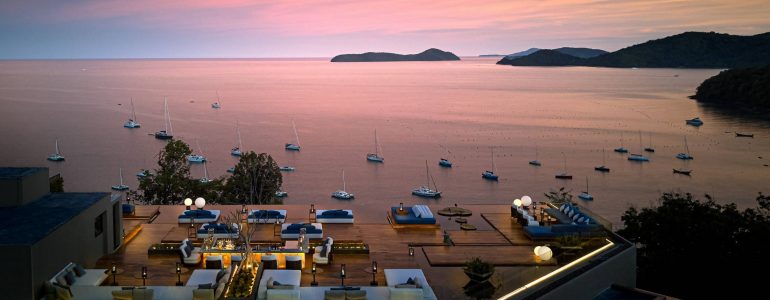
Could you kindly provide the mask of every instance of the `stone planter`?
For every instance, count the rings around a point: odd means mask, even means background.
[[[493,274],[493,272],[490,272],[482,274],[475,273],[471,272],[466,269],[463,269],[464,273],[472,280],[470,281],[479,282],[483,282],[488,280]]]

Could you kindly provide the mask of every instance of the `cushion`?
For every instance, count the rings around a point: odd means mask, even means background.
[[[412,210],[415,216],[419,218],[420,216],[421,218],[422,213],[419,208],[419,206],[414,206],[413,205]]]
[[[421,288],[423,287],[421,278],[417,277],[415,277],[413,281],[414,285],[415,283],[416,288]]]
[[[77,277],[81,277],[86,274],[86,271],[81,265],[77,264],[76,263],[73,269],[74,272]]]
[[[75,276],[74,272],[70,270],[65,274],[64,278],[68,286],[71,286],[75,281]]]
[[[269,289],[273,288],[273,283],[274,283],[272,275],[270,278],[269,276],[267,280],[266,281],[266,287]]]
[[[566,205],[566,204],[567,203],[563,204],[559,207],[559,210],[563,211],[565,209]]]
[[[218,282],[223,278],[224,278],[227,272],[225,269],[221,269],[217,274],[216,276],[216,280],[214,281]]]
[[[152,300],[153,298],[154,291],[153,289],[145,288],[138,288],[134,290],[133,291],[133,300]]]
[[[568,217],[571,218],[573,217],[574,214],[575,216],[575,212],[572,210],[568,213]]]
[[[114,300],[132,300],[133,298],[133,290],[116,290],[111,292],[113,299]]]
[[[412,284],[399,284],[395,285],[395,288],[416,288],[416,285]]]
[[[327,290],[325,291],[324,292],[324,300],[345,300],[346,296],[346,292],[343,290]]]
[[[194,289],[193,292],[193,300],[211,300],[215,299],[215,290],[211,289]]]
[[[213,289],[213,284],[211,283],[207,283],[205,284],[200,284],[198,285],[198,289]]]
[[[585,217],[581,217],[576,221],[579,223],[585,223],[583,222],[587,219]]]
[[[327,257],[328,249],[328,244],[327,246],[326,244],[322,246],[321,250],[320,254],[319,252],[320,257]]]
[[[296,288],[296,286],[287,284],[282,284],[284,285],[274,285],[272,289],[281,290],[291,290]]]
[[[55,278],[55,281],[61,285],[66,286],[68,286],[67,282],[64,277],[65,277],[65,274],[61,274]]]
[[[183,246],[180,246],[180,250],[184,258],[188,258],[189,257],[191,253],[189,251],[188,253],[187,247]]]
[[[365,300],[366,298],[366,291],[364,290],[347,290],[349,291],[345,291],[345,296],[347,300]]]
[[[411,285],[409,284],[415,284],[415,278],[409,277],[405,284]]]
[[[575,214],[571,217],[573,221],[577,221],[578,219],[581,215],[578,213]]]

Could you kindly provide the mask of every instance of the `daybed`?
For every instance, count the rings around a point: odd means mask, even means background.
[[[180,251],[180,259],[183,265],[198,265],[201,261],[201,247],[193,247],[192,242],[188,239],[186,239],[181,242],[179,249]]]
[[[316,221],[320,223],[354,223],[354,218],[352,210],[316,210]]]
[[[261,277],[257,292],[257,299],[261,300],[278,299],[300,299],[300,295],[301,270],[264,270]],[[281,285],[275,286],[276,282]]]
[[[215,224],[210,223],[204,224],[197,230],[197,238],[204,238],[208,237],[208,231],[213,228],[214,230],[213,236],[217,238],[230,238],[237,237],[239,231],[238,224],[234,223],[233,224],[213,223]]]
[[[313,262],[320,264],[328,264],[331,258],[331,252],[333,245],[333,239],[328,236],[323,245],[315,247],[313,257]]]
[[[374,299],[378,300],[383,299],[390,299],[388,287],[382,286],[375,287],[371,286],[363,286],[354,288],[357,290],[337,291],[335,292],[346,292],[348,295],[337,298],[330,297],[330,299]],[[311,300],[320,300],[327,299],[325,296],[327,292],[331,291],[332,287],[336,289],[341,287],[318,286],[320,287],[301,287],[300,290],[302,300],[308,299]],[[353,293],[363,294],[362,297],[351,297]]]
[[[196,223],[201,223],[216,222],[221,214],[221,210],[205,210],[200,209],[196,210],[186,210],[183,214],[178,217],[178,223],[192,223],[193,221]]]
[[[196,297],[195,299],[218,299],[224,290],[226,284],[229,279],[232,268],[226,268],[228,269],[210,270],[201,269],[193,271],[185,286],[198,287],[199,289],[193,292]],[[199,288],[202,285],[211,284],[213,289]]]
[[[281,239],[298,239],[299,235],[300,228],[306,228],[306,238],[315,239],[319,239],[323,237],[322,223],[297,223],[293,224],[282,224]]]
[[[570,204],[564,204],[558,208],[552,208],[546,209],[546,213],[559,220],[560,224],[556,224],[551,226],[543,226],[531,225],[523,227],[525,234],[532,239],[545,239],[576,235],[583,236],[602,236],[606,234],[602,226],[585,213],[581,212],[579,208]]]
[[[388,288],[390,293],[390,299],[414,299],[435,300],[437,299],[432,289],[429,285],[421,269],[385,269],[384,271]],[[415,284],[407,284],[411,279]]]
[[[52,283],[58,283],[65,286],[99,286],[104,280],[108,278],[108,274],[105,273],[107,269],[85,269],[74,263],[70,262],[61,270],[52,277],[49,281]],[[69,282],[67,279],[69,276]]]
[[[436,220],[433,215],[428,206],[424,205],[415,205],[411,207],[404,207],[403,210],[404,213],[399,213],[399,207],[391,207],[391,214],[394,218],[394,222],[398,224],[436,224]]]
[[[275,222],[284,223],[287,215],[287,210],[250,210],[248,217],[248,223],[277,223]]]

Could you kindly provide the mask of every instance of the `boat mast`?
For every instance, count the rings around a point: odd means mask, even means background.
[[[343,168],[342,172],[343,186],[343,191],[346,191],[346,185],[345,176],[345,172]]]
[[[689,155],[689,149],[687,141],[686,136],[684,136],[684,143],[685,149],[685,153]]]
[[[122,168],[119,169],[120,171],[119,170],[120,174],[120,186],[123,186],[123,179],[122,172]]]
[[[379,156],[379,148],[377,134],[376,128],[374,131],[375,149],[375,154],[378,158]]]
[[[131,102],[132,116],[132,117],[135,123],[137,120],[135,112],[135,109],[134,104],[132,96],[130,102]]]
[[[564,152],[562,152],[563,156],[564,170],[565,173],[567,173],[566,157],[566,156]]]
[[[208,179],[208,175],[207,170],[206,161],[203,162],[204,172],[204,177],[207,181]]]
[[[601,165],[605,166],[606,164],[606,157],[605,150],[607,150],[603,148],[603,164]]]
[[[56,139],[55,144],[55,152],[58,157],[60,154],[58,143],[58,139]]]
[[[426,171],[426,177],[427,185],[430,186],[430,177],[429,173],[428,164],[427,160],[425,161]]]
[[[642,144],[642,134],[640,130],[639,132],[639,136],[640,140],[639,144],[640,148],[640,151],[643,151],[644,150]]]
[[[243,152],[242,142],[241,138],[241,134],[239,128],[239,124],[237,120],[236,124],[236,128],[238,141],[238,147],[241,152]]]
[[[300,145],[298,134],[296,128],[295,123],[292,119],[293,130],[295,134],[295,137],[297,142],[297,146],[301,146]]]
[[[493,148],[493,147],[490,148],[491,152],[491,155],[493,167],[493,173],[496,173],[496,167],[494,159]]]
[[[218,90],[216,90],[217,98],[217,102],[221,107],[222,102],[218,92]]]
[[[168,109],[167,99],[165,96],[164,98],[165,116],[167,124],[166,126],[166,130],[167,134],[172,134],[173,129],[171,123],[170,113]]]
[[[586,193],[588,193],[588,178],[586,175]]]

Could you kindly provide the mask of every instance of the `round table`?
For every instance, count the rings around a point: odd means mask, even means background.
[[[462,217],[457,217],[456,219],[455,217],[455,222],[462,224],[463,224],[467,223],[467,219]]]
[[[446,216],[470,216],[472,215],[472,211],[459,207],[454,206],[456,207],[448,207],[441,209],[437,212],[439,215]]]
[[[476,230],[476,227],[474,225],[465,223],[460,226],[461,229],[466,230]]]

